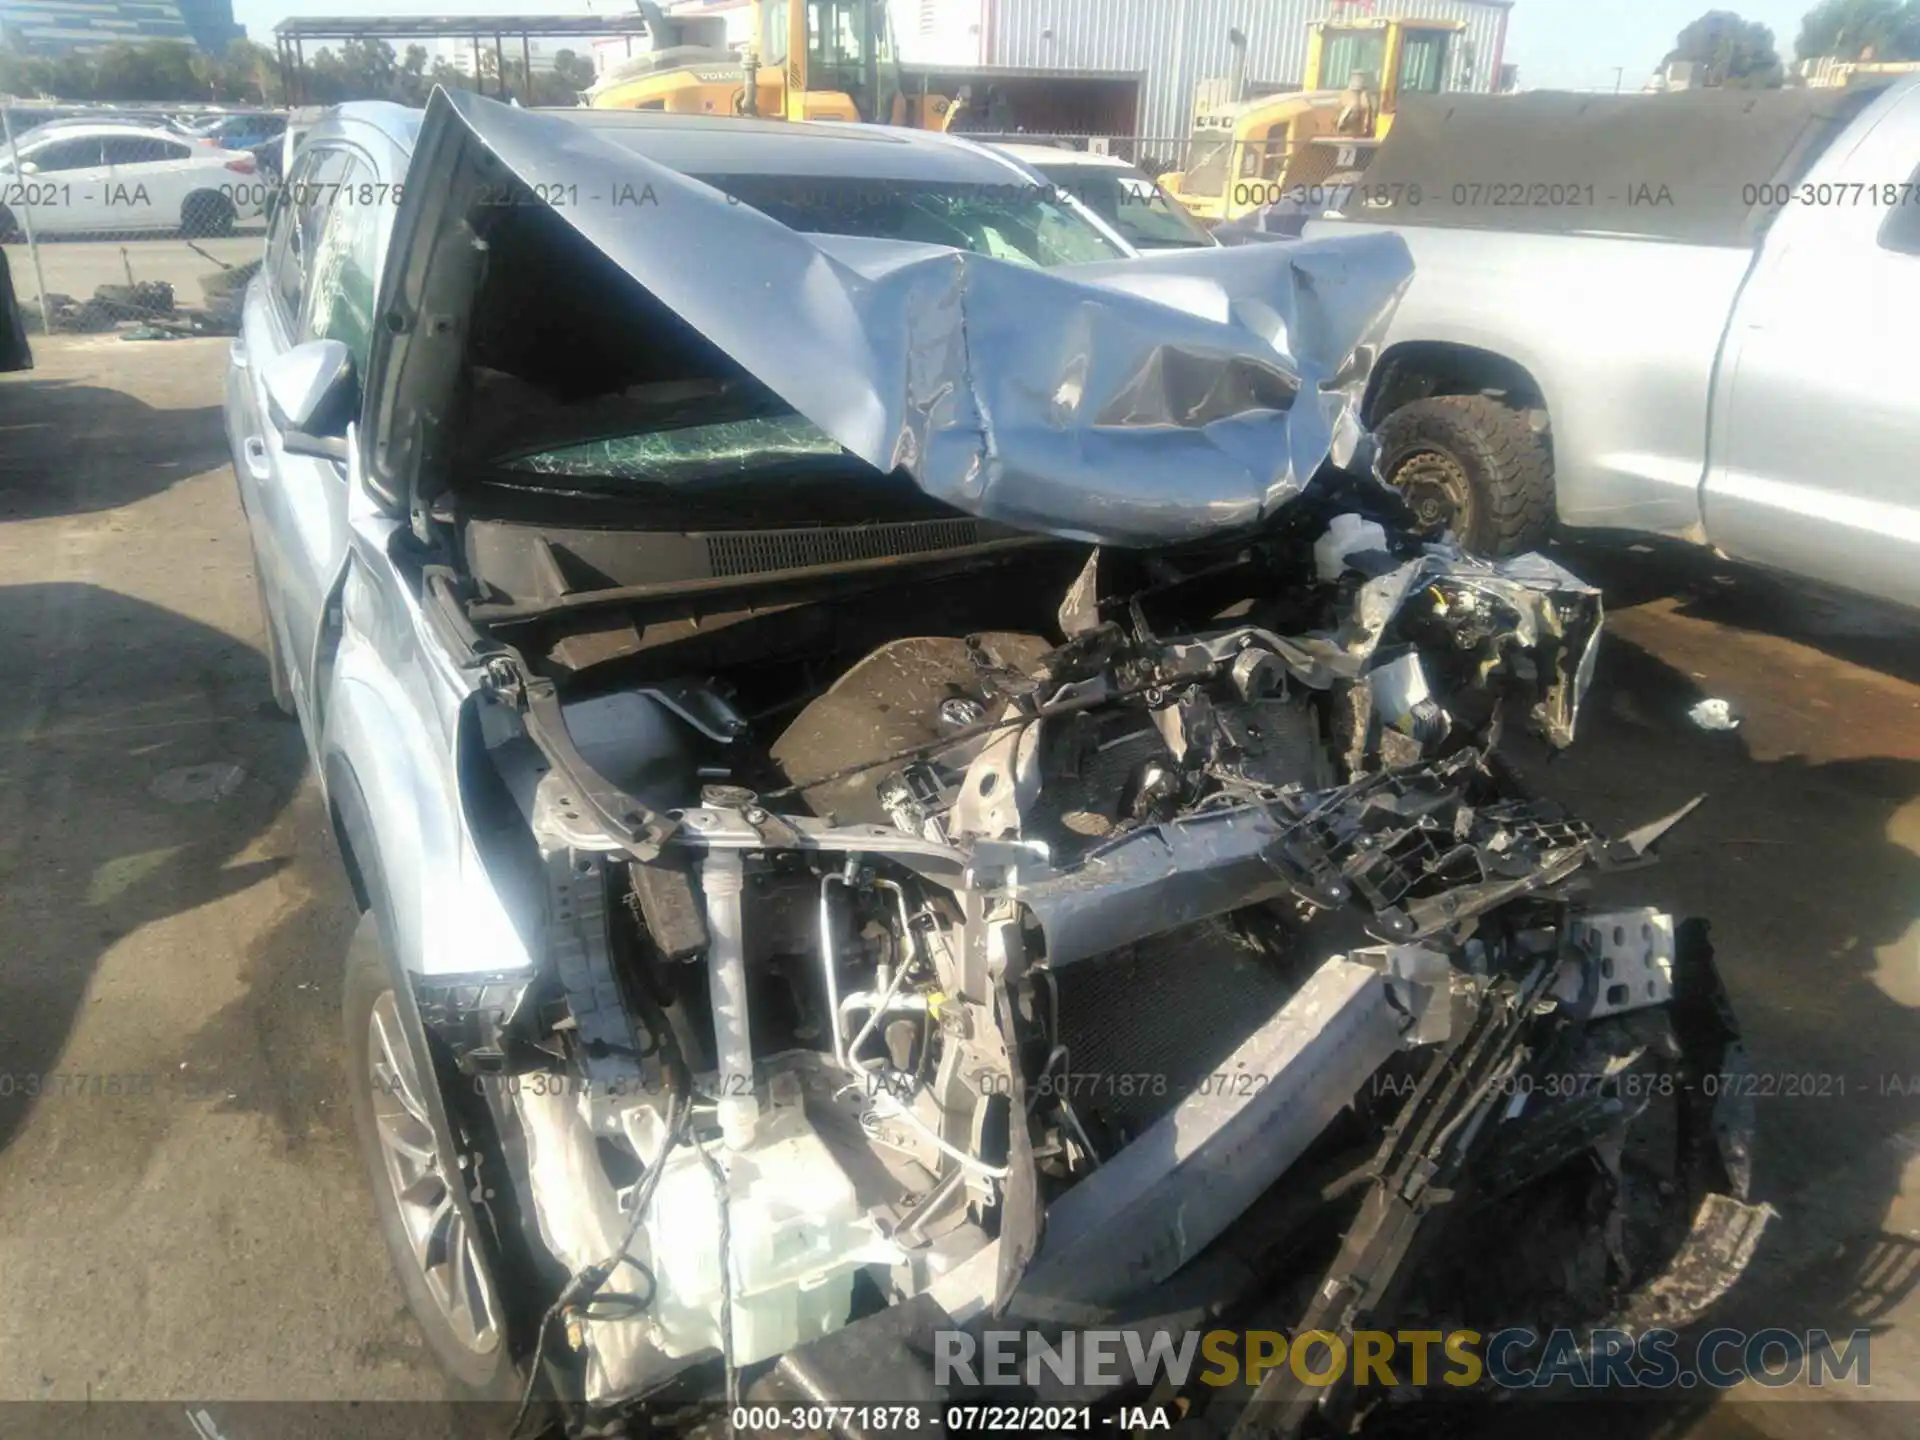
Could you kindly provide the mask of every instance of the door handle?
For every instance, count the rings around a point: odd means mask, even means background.
[[[258,480],[267,480],[270,476],[271,470],[266,443],[262,436],[248,436],[243,439],[242,448],[246,466],[252,477]]]

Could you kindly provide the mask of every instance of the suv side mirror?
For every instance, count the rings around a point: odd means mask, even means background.
[[[31,160],[23,160],[20,164],[20,172],[24,175],[34,175],[38,174],[40,168],[37,163]]]
[[[298,345],[266,362],[261,372],[268,399],[270,420],[281,433],[282,447],[289,453],[341,461],[346,459],[345,433],[358,407],[359,395],[352,354],[343,342],[323,338]]]

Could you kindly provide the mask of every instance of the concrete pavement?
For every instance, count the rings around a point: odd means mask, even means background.
[[[343,1097],[337,973],[351,910],[295,727],[270,716],[248,545],[218,412],[226,341],[124,342],[109,336],[35,339],[38,370],[0,383],[0,669],[8,678],[0,747],[0,909],[12,938],[0,954],[0,1396],[7,1399],[256,1398],[437,1398],[444,1390],[407,1317],[375,1231]]]

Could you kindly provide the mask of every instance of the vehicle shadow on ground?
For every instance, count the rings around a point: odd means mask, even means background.
[[[321,797],[316,787],[300,787],[280,819],[287,864],[298,872],[299,900],[250,942],[236,994],[181,1040],[181,1053],[207,1082],[219,1110],[257,1113],[270,1122],[283,1152],[332,1145],[344,1165],[359,1164],[349,1147],[351,1130],[341,1021],[343,961],[358,914]],[[276,726],[293,734],[293,721]]]
[[[15,678],[0,745],[0,856],[0,909],[12,922],[12,942],[0,950],[0,1068],[13,1078],[0,1095],[0,1149],[11,1141],[35,1102],[25,1077],[58,1074],[70,1035],[105,951],[153,922],[192,910],[259,883],[289,863],[286,855],[248,854],[279,817],[300,782],[306,760],[295,727],[261,718],[268,683],[260,652],[232,636],[135,598],[81,582],[0,587],[0,670]],[[152,1050],[123,1058],[129,1071],[170,1055],[178,1040],[163,1033],[143,1037]],[[194,956],[155,956],[167,973],[192,970]]]
[[[1609,608],[1617,610],[1671,596],[1679,615],[1810,645],[1834,657],[1911,683],[1920,684],[1920,616],[1891,605],[1821,587],[1719,557],[1703,547],[1664,541],[1576,542],[1561,546],[1561,559],[1575,573],[1603,590]]]
[[[166,490],[175,483],[230,464],[220,407],[153,408],[125,391],[58,379],[21,376],[0,387],[0,523],[109,510]]]
[[[1738,733],[1702,733],[1685,713],[1704,694],[1691,679],[1618,636],[1606,636],[1577,745],[1558,758],[1524,745],[1521,760],[1530,783],[1615,836],[1705,794],[1705,804],[1660,844],[1658,865],[1601,879],[1594,900],[1706,917],[1756,1077],[1753,1198],[1779,1210],[1754,1266],[1698,1327],[1825,1329],[1837,1339],[1875,1324],[1906,1296],[1920,1276],[1920,1246],[1888,1225],[1920,1128],[1920,1087],[1920,987],[1913,978],[1920,939],[1920,827],[1912,823],[1920,793],[1920,762],[1869,758],[1810,764],[1797,755],[1766,763],[1752,758]],[[1703,1419],[1717,1393],[1704,1388],[1654,1404],[1605,1401],[1495,1412],[1461,1433],[1531,1437],[1549,1422],[1562,1437],[1911,1434],[1909,1407],[1852,1405],[1842,1430],[1820,1429],[1810,1405],[1790,1425],[1743,1429],[1755,1408],[1739,1403]]]

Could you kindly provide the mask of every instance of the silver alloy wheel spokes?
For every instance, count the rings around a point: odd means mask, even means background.
[[[411,1045],[407,1043],[392,990],[376,999],[369,1020],[369,1065],[374,1115],[390,1187],[404,1230],[429,1291],[461,1346],[479,1355],[499,1345],[499,1325],[492,1287],[451,1185],[464,1182],[464,1175],[448,1176],[427,1109]]]

